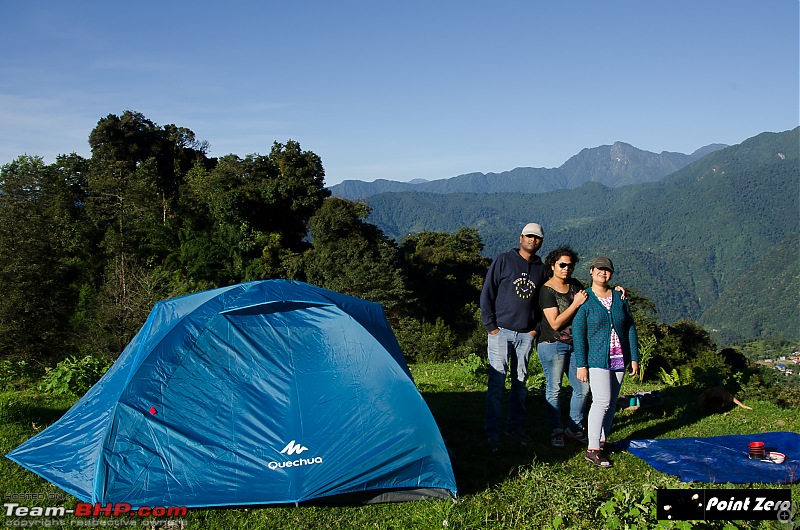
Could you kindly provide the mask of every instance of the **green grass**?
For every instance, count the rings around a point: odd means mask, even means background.
[[[310,529],[341,528],[389,529],[434,529],[603,528],[613,526],[647,528],[656,527],[654,491],[664,487],[739,487],[743,486],[697,484],[690,486],[657,471],[627,452],[612,456],[615,466],[608,470],[594,468],[584,460],[581,448],[572,443],[562,450],[550,449],[542,396],[531,395],[528,401],[528,428],[536,442],[527,448],[509,442],[499,455],[491,455],[482,437],[485,381],[472,375],[468,366],[457,364],[421,364],[412,366],[414,377],[453,453],[459,496],[456,502],[435,500],[353,507],[277,507],[192,510],[183,519],[186,528]],[[736,408],[725,414],[710,414],[696,407],[696,397],[689,388],[634,384],[627,378],[622,393],[661,388],[667,402],[663,411],[618,411],[613,439],[724,435],[772,431],[800,431],[800,412],[780,408],[769,402],[747,402],[754,410]],[[0,392],[0,449],[4,454],[63,414],[75,399],[47,396],[33,389]],[[0,463],[0,478],[3,494],[42,493],[61,499],[69,509],[77,500],[5,458]],[[770,522],[707,522],[703,528],[791,528]],[[791,487],[794,504],[800,507],[800,484]],[[746,487],[776,487],[767,485],[750,485]]]

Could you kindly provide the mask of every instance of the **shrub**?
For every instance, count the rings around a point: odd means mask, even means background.
[[[471,354],[457,362],[477,383],[485,383],[487,379],[489,366],[488,359],[484,356],[480,356],[473,354]]]
[[[607,500],[596,509],[603,520],[606,528],[649,528],[652,521],[656,519],[656,489],[649,484],[644,484],[640,491],[639,487],[616,488],[611,498]]]
[[[668,373],[673,369],[688,365],[704,353],[709,351],[714,352],[716,348],[708,333],[693,322],[685,321],[679,321],[669,326],[661,325],[654,330],[653,335],[656,339],[656,343],[653,347],[652,357],[649,361],[649,369],[659,373],[662,368]]]
[[[528,379],[526,384],[529,393],[541,396],[545,396],[546,378],[543,368],[539,359],[537,350],[535,347],[531,354],[531,358],[528,369]],[[562,383],[566,386],[568,382],[565,374]]]
[[[782,408],[797,410],[800,406],[800,388],[793,388],[785,385],[783,377],[773,369],[768,367],[758,366],[753,370],[748,372],[747,376],[743,378],[739,398],[743,400],[753,400],[770,401]]]
[[[41,376],[41,374],[32,363],[24,359],[16,361],[9,359],[2,359],[0,362],[0,387],[6,389],[26,387]]]
[[[408,318],[403,320],[395,331],[400,346],[409,362],[438,362],[455,357],[457,351],[458,339],[455,333],[446,325],[442,319],[438,319],[432,324],[428,322]]]
[[[687,364],[689,378],[685,382],[699,388],[707,388],[729,384],[731,381],[732,374],[729,366],[725,363],[725,359],[713,350],[706,350],[701,352]]]
[[[784,387],[779,389],[776,393],[777,394],[774,401],[779,407],[791,410],[796,410],[800,409],[800,389],[796,388]]]
[[[74,395],[79,396],[83,394],[95,383],[99,380],[112,364],[110,359],[87,355],[82,358],[70,357],[58,363],[55,368],[47,368],[39,388],[43,391],[58,395]]]

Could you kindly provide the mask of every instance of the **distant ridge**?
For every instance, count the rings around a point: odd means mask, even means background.
[[[508,193],[387,193],[371,196],[369,221],[397,241],[424,230],[454,233],[463,226],[477,228],[484,244],[484,253],[488,258],[517,245],[520,227],[533,220],[543,225],[546,237],[540,256],[563,244],[570,244],[582,258],[575,276],[588,279],[587,261],[597,255],[609,255],[617,267],[615,280],[651,299],[665,323],[685,319],[700,322],[721,343],[758,337],[800,338],[800,301],[796,295],[800,274],[800,215],[800,126],[790,131],[762,133],[734,146],[713,151],[659,181],[614,187],[589,181],[579,187],[536,194]],[[615,169],[621,183],[625,177],[624,164],[599,158],[607,168]],[[572,162],[591,165],[593,150],[584,150]],[[638,164],[630,155],[628,165]]]
[[[373,182],[346,180],[329,188],[333,195],[352,200],[366,199],[374,195],[386,192],[472,193],[502,193],[506,192],[537,193],[576,188],[587,182],[597,182],[612,188],[632,184],[657,181],[714,151],[728,147],[723,144],[713,144],[700,148],[690,155],[666,151],[658,154],[636,148],[629,144],[617,141],[613,144],[584,149],[557,168],[543,168],[521,167],[499,173],[469,173],[446,179],[430,180],[419,179],[409,182],[404,182],[379,179]]]

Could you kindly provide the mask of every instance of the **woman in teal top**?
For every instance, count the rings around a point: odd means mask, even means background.
[[[612,465],[604,449],[612,425],[616,404],[626,367],[630,365],[630,376],[638,374],[638,338],[629,304],[612,289],[609,283],[614,271],[613,263],[606,257],[598,257],[592,262],[590,269],[592,284],[588,291],[588,300],[580,307],[573,320],[572,326],[574,351],[577,365],[577,379],[589,382],[592,395],[592,403],[588,415],[588,450],[584,458],[598,466],[607,468]]]

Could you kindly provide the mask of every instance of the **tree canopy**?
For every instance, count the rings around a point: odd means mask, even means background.
[[[273,143],[267,154],[208,156],[208,145],[198,140],[192,131],[172,124],[161,126],[131,110],[119,116],[111,114],[101,119],[88,137],[93,156],[63,155],[48,166],[40,157],[24,155],[0,167],[0,322],[0,360],[30,360],[45,366],[78,355],[109,359],[117,356],[142,324],[155,301],[243,281],[278,278],[299,280],[381,303],[409,360],[441,360],[485,355],[485,331],[480,325],[478,302],[488,263],[480,230],[464,226],[448,231],[424,230],[396,242],[373,222],[369,205],[330,196],[321,159],[292,140]],[[657,321],[655,305],[637,289],[629,290],[640,331],[662,352],[656,366],[669,369],[694,357],[706,357],[716,348],[707,332],[689,321],[667,326]],[[569,204],[575,215],[592,215],[592,204]],[[501,227],[513,222],[499,214],[491,225]],[[797,245],[786,244],[787,253]]]

